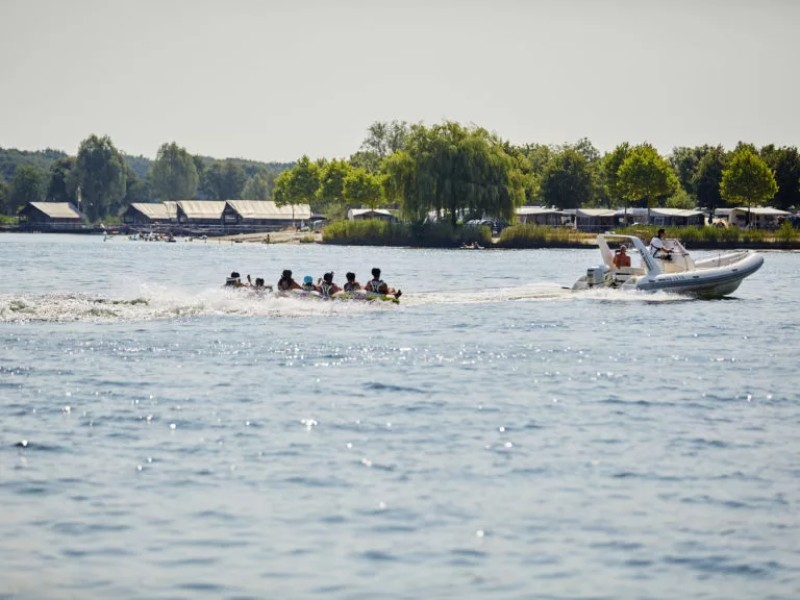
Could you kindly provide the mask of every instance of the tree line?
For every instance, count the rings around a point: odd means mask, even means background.
[[[136,172],[107,137],[91,136],[82,142],[76,156],[55,156],[47,172],[34,165],[18,166],[7,183],[0,181],[0,201],[9,215],[30,200],[77,201],[80,193],[81,209],[93,220],[116,214],[130,202],[195,198],[220,199],[273,199],[280,204],[309,203],[313,211],[334,219],[344,216],[348,208],[392,206],[411,222],[422,222],[432,211],[449,222],[488,217],[511,221],[516,206],[534,204],[561,208],[634,206],[714,209],[726,205],[757,205],[769,203],[782,210],[800,206],[800,155],[795,147],[763,146],[741,143],[728,152],[721,146],[676,147],[668,156],[661,156],[652,145],[623,143],[603,155],[586,138],[559,146],[536,144],[514,145],[483,128],[446,122],[430,126],[394,121],[372,123],[359,150],[347,159],[315,159],[303,156],[291,165],[273,165],[230,159],[221,161],[195,156],[173,142],[163,144],[143,175],[141,159]]]
[[[130,203],[180,199],[270,199],[276,175],[290,167],[292,163],[266,163],[242,159],[218,159],[190,154],[175,143],[162,144],[155,160],[140,156],[125,155],[116,148],[110,138],[91,135],[81,143],[75,157],[56,150],[29,152],[0,148],[0,212],[12,216],[29,201],[71,202],[79,206],[89,220],[94,221],[116,215]]]

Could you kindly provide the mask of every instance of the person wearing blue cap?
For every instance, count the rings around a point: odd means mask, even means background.
[[[319,291],[319,288],[313,282],[313,277],[309,275],[306,275],[303,280],[302,289],[307,292],[314,291]]]

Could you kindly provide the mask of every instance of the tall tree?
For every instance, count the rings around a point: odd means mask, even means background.
[[[70,183],[70,174],[74,168],[76,160],[75,157],[64,157],[56,160],[50,167],[49,177],[45,196],[48,201],[57,202],[75,202],[75,189]]]
[[[359,168],[351,170],[344,180],[343,191],[345,197],[348,204],[352,206],[360,206],[367,205],[372,211],[385,202],[381,177]]]
[[[293,205],[306,203],[312,204],[316,197],[319,186],[319,166],[311,161],[307,155],[300,158],[292,169],[280,173],[276,179],[273,193],[275,201],[278,205]]]
[[[10,190],[8,184],[0,177],[0,214],[8,214],[9,208]]]
[[[555,206],[562,209],[575,208],[594,200],[594,187],[589,165],[585,155],[572,148],[568,147],[553,156],[542,175],[540,193],[543,203],[548,206]]]
[[[778,191],[773,199],[773,205],[777,208],[786,210],[792,207],[800,208],[800,155],[795,147],[785,147],[777,148],[772,144],[761,149],[760,154],[767,164],[773,170],[778,187]]]
[[[108,136],[100,137],[92,135],[80,144],[74,171],[74,180],[80,188],[80,208],[92,222],[118,210],[126,190],[126,171],[123,157],[115,147]]]
[[[724,149],[720,145],[707,149],[698,163],[692,183],[699,206],[704,207],[713,213],[714,209],[724,205],[720,192],[720,185],[722,177],[722,173],[726,166],[728,158]]]
[[[162,200],[177,200],[193,198],[197,192],[199,180],[198,173],[192,156],[183,148],[174,142],[163,144],[159,149],[155,160],[152,165],[150,175],[154,192]]]
[[[141,178],[134,172],[130,165],[126,164],[126,191],[124,199],[124,204],[129,205],[133,203],[146,203],[150,201],[153,195],[149,180]]]
[[[11,181],[10,194],[10,208],[13,213],[16,213],[18,209],[29,202],[36,202],[44,200],[45,182],[45,177],[42,171],[37,167],[30,165],[21,165],[15,171]]]
[[[720,188],[722,197],[731,205],[744,204],[748,205],[748,226],[750,222],[750,209],[752,205],[764,205],[775,195],[778,189],[774,175],[766,163],[751,148],[744,146],[734,152],[729,165],[723,172]]]
[[[320,184],[317,192],[318,210],[327,211],[329,207],[338,205],[342,206],[346,205],[344,190],[345,179],[352,170],[352,168],[348,162],[343,160],[333,160],[324,164],[321,168],[319,174],[319,180]]]
[[[650,220],[649,212],[658,200],[662,200],[674,193],[679,184],[675,173],[667,161],[660,156],[653,146],[647,144],[643,144],[632,149],[621,165],[618,172],[619,180],[618,185],[623,197],[630,201],[645,200],[648,210],[648,223]]]
[[[682,188],[689,194],[696,197],[697,192],[695,182],[695,177],[701,160],[712,148],[707,145],[694,147],[674,147],[668,159],[671,165],[677,174],[679,182]]]
[[[269,172],[258,172],[249,178],[246,182],[241,194],[242,198],[256,200],[268,200],[272,198],[272,192],[274,187],[275,175]]]
[[[385,158],[387,178],[385,182],[387,193],[400,201],[404,214],[417,221],[422,221],[430,210],[441,215],[447,216],[454,226],[461,215],[483,215],[512,220],[515,208],[524,201],[522,177],[512,157],[505,152],[503,142],[480,127],[467,129],[454,122],[445,122],[429,129],[421,125],[412,126],[404,148]]]
[[[240,198],[242,190],[246,182],[246,175],[243,166],[229,159],[224,161],[215,161],[204,172],[203,188],[209,198],[219,200],[235,199]]]
[[[611,152],[605,155],[601,162],[601,170],[604,189],[607,197],[611,205],[620,200],[623,199],[623,194],[619,188],[619,179],[618,172],[620,167],[630,152],[630,147],[628,142],[621,143]]]

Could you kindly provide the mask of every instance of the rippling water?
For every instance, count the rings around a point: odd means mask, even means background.
[[[0,524],[0,597],[7,598],[558,598],[799,598],[800,592],[800,529],[797,367],[800,254],[769,253],[762,271],[745,281],[733,298],[720,301],[689,300],[665,294],[572,293],[564,289],[597,260],[596,250],[462,251],[182,242],[166,245],[90,236],[0,235]],[[284,267],[300,275],[355,270],[363,281],[376,264],[405,295],[400,306],[324,303],[254,297],[220,289],[231,269],[274,281]]]

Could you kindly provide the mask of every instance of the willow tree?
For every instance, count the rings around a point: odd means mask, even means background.
[[[70,179],[74,180],[76,188],[80,187],[79,201],[81,201],[81,209],[91,221],[116,212],[120,206],[126,191],[126,171],[123,157],[113,144],[108,136],[100,137],[92,135],[81,143],[76,159],[75,167],[70,174]]]
[[[676,174],[668,162],[649,144],[643,144],[632,149],[619,167],[618,174],[618,187],[624,198],[630,201],[645,200],[648,211],[648,223],[650,220],[650,210],[654,205],[656,201],[668,197],[674,193],[679,184]]]
[[[197,192],[199,181],[198,173],[192,156],[183,148],[174,142],[163,144],[159,149],[155,160],[151,168],[151,178],[154,191],[161,200],[177,200],[193,198]]]
[[[412,125],[403,148],[385,158],[387,194],[400,202],[404,216],[420,223],[433,210],[441,218],[448,218],[454,226],[463,215],[488,216],[512,220],[515,208],[524,201],[523,177],[516,168],[514,159],[504,150],[502,141],[480,128],[465,128],[455,122],[447,122],[428,128],[422,125]]]
[[[748,214],[747,223],[750,224],[750,209],[752,205],[763,205],[773,198],[778,190],[774,175],[765,162],[749,148],[743,147],[734,152],[728,167],[723,171],[720,186],[721,197],[730,204],[746,204],[748,208]]]

